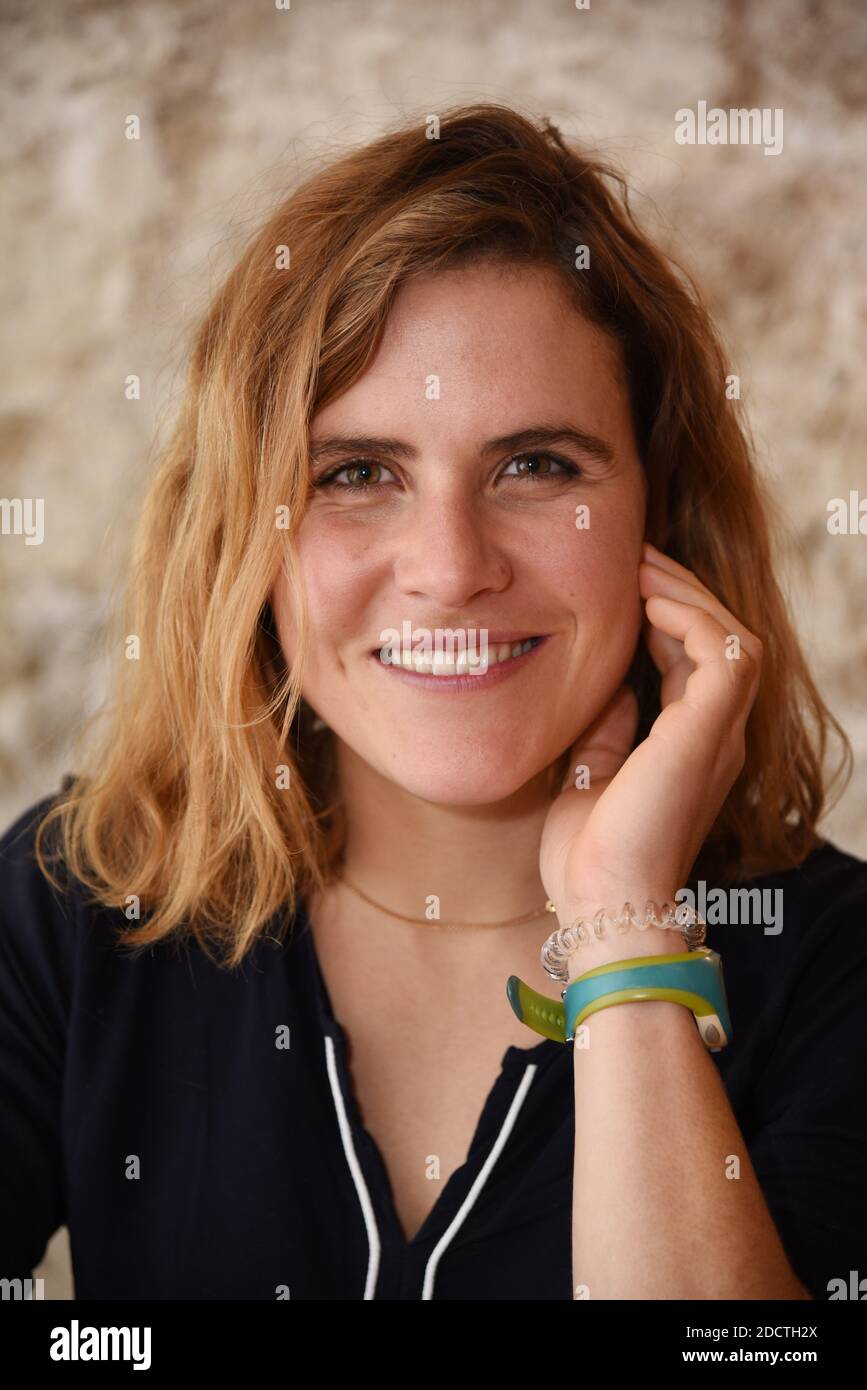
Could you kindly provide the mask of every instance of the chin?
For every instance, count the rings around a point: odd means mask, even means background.
[[[419,759],[417,753],[413,757],[377,760],[376,764],[384,776],[411,795],[434,804],[456,806],[482,806],[494,804],[509,797],[542,771],[547,764],[520,766],[514,758],[500,753],[485,758],[469,756],[458,761],[452,756],[436,762],[432,759]]]

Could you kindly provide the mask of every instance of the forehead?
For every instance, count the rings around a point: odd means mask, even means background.
[[[629,409],[620,346],[613,337],[579,312],[561,273],[551,267],[517,263],[482,262],[422,273],[402,285],[393,302],[377,351],[364,373],[339,397],[331,401],[314,418],[312,436],[337,425],[359,424],[358,413],[394,416],[408,410],[454,426],[530,412],[538,414],[584,411],[586,427],[613,430]]]

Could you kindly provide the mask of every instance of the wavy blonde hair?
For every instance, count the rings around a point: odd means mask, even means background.
[[[102,733],[38,826],[37,853],[42,870],[59,887],[43,842],[50,827],[60,822],[54,857],[106,907],[123,908],[132,894],[146,910],[142,922],[120,926],[119,941],[134,948],[190,934],[224,965],[237,966],[272,919],[291,921],[299,897],[330,881],[341,854],[344,826],[328,731],[319,730],[301,695],[307,616],[293,541],[308,497],[308,432],[313,413],[353,384],[374,357],[394,295],[410,276],[487,257],[558,267],[580,311],[621,343],[638,450],[648,479],[647,538],[689,567],[764,644],[763,680],[747,727],[747,759],[693,868],[718,883],[799,864],[820,841],[815,829],[828,794],[822,773],[831,730],[843,741],[841,772],[851,775],[851,746],[813,684],[772,565],[772,504],[756,471],[749,434],[736,403],[725,398],[726,356],[694,283],[638,226],[621,172],[564,141],[556,127],[503,105],[482,103],[448,109],[435,139],[420,120],[339,157],[291,192],[255,234],[211,304],[196,337],[179,417],[145,502],[134,542],[127,592],[115,645],[117,676]],[[300,651],[287,670],[268,598],[282,563],[300,598]],[[641,641],[630,673],[639,697],[641,740],[659,713],[659,676]],[[140,638],[140,660],[124,660],[123,635]],[[552,795],[564,770],[565,752],[551,768]],[[576,270],[577,246],[589,247],[589,268]]]

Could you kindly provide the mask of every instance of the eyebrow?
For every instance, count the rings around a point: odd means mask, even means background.
[[[489,440],[480,447],[479,452],[482,458],[505,452],[516,453],[523,450],[570,442],[577,451],[595,459],[599,463],[610,465],[615,462],[615,450],[609,442],[598,436],[568,424],[538,424]],[[313,462],[325,462],[333,458],[350,454],[379,454],[398,460],[412,460],[418,457],[419,452],[414,446],[393,437],[376,437],[354,433],[327,435],[310,443],[310,457]]]

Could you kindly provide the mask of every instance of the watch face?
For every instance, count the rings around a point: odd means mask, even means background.
[[[705,1045],[712,1050],[721,1050],[726,1044],[728,1040],[724,1029],[718,1015],[705,1015],[697,1018],[698,1027]]]

